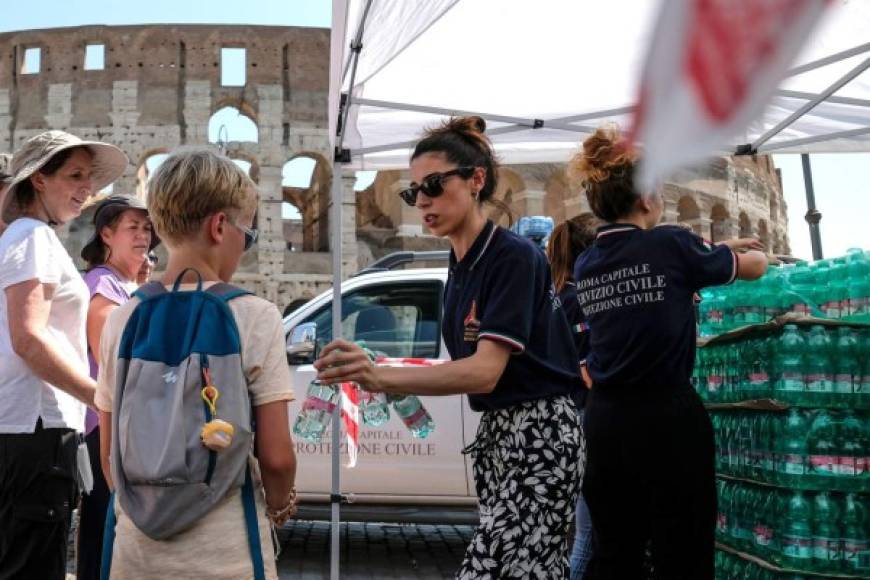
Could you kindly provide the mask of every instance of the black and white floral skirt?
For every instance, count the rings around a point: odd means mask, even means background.
[[[473,457],[473,469],[480,508],[480,523],[466,551],[464,560],[456,576],[458,580],[481,579],[530,578],[551,580],[568,577],[569,536],[585,463],[585,444],[577,408],[571,398],[562,396],[523,403],[510,408],[483,413],[475,442],[464,451]]]

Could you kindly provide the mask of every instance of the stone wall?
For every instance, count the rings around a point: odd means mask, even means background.
[[[0,152],[11,152],[26,139],[47,129],[64,129],[85,138],[109,141],[123,148],[132,162],[115,186],[114,191],[145,195],[148,158],[182,145],[209,145],[209,121],[223,107],[232,107],[257,125],[257,142],[234,141],[233,135],[218,145],[231,157],[249,162],[261,194],[259,216],[260,241],[243,259],[236,280],[282,308],[294,299],[311,297],[331,286],[330,193],[333,180],[327,126],[329,31],[324,29],[258,26],[150,25],[142,26],[99,26],[0,33]],[[661,187],[665,198],[665,221],[685,223],[713,242],[740,235],[759,235],[772,252],[789,253],[786,214],[780,181],[769,157],[718,158],[695,169],[681,171]],[[393,250],[446,249],[447,241],[427,236],[416,209],[405,206],[396,193],[408,184],[407,171],[381,171],[370,187],[355,193],[353,176],[342,177],[343,277]],[[513,215],[549,215],[559,222],[589,209],[584,194],[566,179],[562,163],[501,167],[497,198],[509,206]],[[221,85],[221,48],[246,48],[245,86]],[[315,160],[311,182],[303,187],[282,185],[282,169],[300,156]],[[61,232],[74,257],[90,234],[89,211]],[[84,70],[86,45],[103,44],[106,66],[101,70]],[[40,49],[40,72],[23,74],[24,53],[34,48]],[[282,221],[281,202],[291,203],[301,211],[302,223]],[[486,209],[497,222],[507,225],[509,217],[495,207]]]

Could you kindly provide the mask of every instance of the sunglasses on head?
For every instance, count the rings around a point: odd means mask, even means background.
[[[470,178],[473,174],[476,168],[470,166],[466,167],[461,167],[444,172],[433,173],[425,177],[422,183],[418,184],[414,184],[398,193],[408,206],[415,206],[419,191],[423,193],[428,197],[435,198],[439,196],[444,192],[443,183],[445,179],[454,176],[458,176],[464,179]]]

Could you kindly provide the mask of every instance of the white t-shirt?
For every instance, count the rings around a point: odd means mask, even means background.
[[[52,228],[40,221],[28,218],[22,218],[13,222],[0,237],[0,433],[32,433],[40,416],[45,428],[69,427],[80,431],[84,429],[85,405],[70,395],[54,387],[37,377],[30,368],[12,349],[5,288],[34,278],[44,284],[55,285],[47,327],[48,333],[63,356],[86,376],[89,370],[86,355],[86,318],[89,299],[88,289],[71,258]]]

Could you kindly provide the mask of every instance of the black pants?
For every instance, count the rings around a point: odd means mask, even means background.
[[[0,580],[64,580],[66,572],[67,539],[77,494],[76,471],[76,453],[79,437],[72,429],[44,429],[40,419],[33,434],[0,434]]]
[[[100,436],[99,427],[90,432],[85,438],[90,458],[90,463],[94,482],[92,491],[88,494],[83,494],[81,500],[79,514],[77,567],[77,580],[99,580],[103,537],[107,507],[109,503],[110,493],[102,471],[100,459]]]
[[[714,575],[714,536],[716,513],[716,495],[714,465],[714,437],[709,417],[696,393],[687,387],[676,391],[616,393],[592,388],[586,411],[587,462],[583,493],[588,505],[594,530],[594,551],[587,578],[628,580],[644,578],[644,554],[648,544],[651,549],[655,578],[697,580],[712,579]]]

